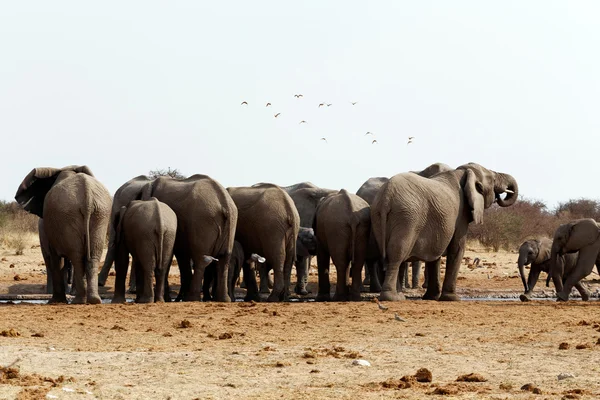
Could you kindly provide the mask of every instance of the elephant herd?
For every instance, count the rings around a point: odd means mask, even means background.
[[[292,265],[296,265],[297,279],[294,292],[305,296],[310,258],[316,255],[318,267],[318,301],[330,300],[329,268],[331,259],[337,271],[334,300],[358,300],[366,285],[383,300],[401,300],[409,262],[413,268],[413,286],[417,284],[421,262],[425,262],[426,290],[423,299],[457,301],[456,282],[465,247],[468,224],[483,222],[483,211],[495,203],[502,207],[512,206],[518,198],[518,184],[512,176],[469,163],[454,169],[438,162],[421,171],[401,173],[389,178],[371,178],[354,194],[344,190],[328,190],[306,183],[283,187],[268,183],[226,188],[208,176],[195,174],[187,179],[135,177],[121,186],[112,199],[108,191],[94,176],[88,166],[70,166],[62,168],[35,168],[23,180],[14,199],[26,210],[40,217],[39,228],[40,242],[48,273],[48,289],[52,294],[50,303],[67,302],[68,283],[73,282],[74,303],[101,303],[97,286],[104,286],[113,262],[116,272],[113,303],[125,302],[126,280],[131,255],[130,291],[135,291],[137,303],[170,301],[168,276],[174,256],[179,266],[181,285],[176,301],[208,300],[235,301],[234,288],[242,269],[247,300],[260,300],[259,293],[269,292],[268,301],[286,301],[289,296]],[[553,241],[543,239],[524,242],[519,255],[519,269],[528,298],[542,270],[550,272],[560,299],[565,301],[575,285],[586,299],[590,293],[578,282],[591,271],[600,251],[600,229],[594,220],[581,220],[559,227]],[[108,249],[102,269],[98,271],[108,231]],[[440,277],[440,262],[446,255],[446,269],[442,284]],[[528,281],[524,275],[524,265],[532,266]],[[362,266],[366,265],[366,279],[362,281]]]

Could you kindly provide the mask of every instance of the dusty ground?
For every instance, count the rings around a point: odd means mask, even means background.
[[[586,304],[578,301],[562,304],[544,300],[522,303],[515,301],[465,301],[458,303],[411,301],[384,304],[390,309],[381,311],[374,302],[346,303],[241,303],[223,304],[179,303],[147,305],[54,306],[21,304],[0,305],[0,368],[0,387],[0,398],[208,399],[235,398],[324,398],[435,398],[446,392],[448,398],[475,399],[600,398],[599,364],[600,358],[600,316],[596,299]],[[458,284],[461,296],[514,296],[522,290],[516,269],[516,254],[504,253],[492,254],[470,247],[467,257],[480,257],[486,265],[471,270],[464,264]],[[0,251],[0,294],[44,293],[45,275],[39,248],[31,248],[20,257],[5,249]],[[422,367],[432,372],[432,382],[399,381],[403,376],[415,374]],[[459,375],[478,373],[485,382],[456,382]],[[553,293],[540,279],[537,293],[542,296]],[[352,366],[355,359],[366,359],[372,366]],[[575,378],[558,380],[560,373],[571,373]],[[594,293],[599,285],[596,275],[590,282]],[[110,298],[113,276],[104,292]],[[520,389],[526,384],[540,394]],[[417,297],[423,291],[415,290],[408,293]],[[316,291],[314,274],[310,286]],[[395,312],[405,321],[394,320]]]

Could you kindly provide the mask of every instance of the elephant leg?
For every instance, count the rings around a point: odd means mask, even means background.
[[[244,301],[254,301],[258,302],[260,299],[258,287],[256,279],[256,271],[252,268],[248,262],[244,262],[243,267],[242,265],[243,271],[243,280],[244,280],[247,292]]]
[[[211,287],[214,281],[216,281],[216,264],[217,263],[213,262],[206,267],[202,287],[203,296],[202,299],[203,301],[207,302],[212,300],[211,291]],[[213,294],[215,293],[213,290]]]
[[[409,277],[409,272],[408,263],[406,263],[406,267],[404,268],[404,272],[402,284],[402,289],[406,289],[410,288]]]
[[[128,293],[133,294],[135,294],[137,290],[137,280],[135,279],[136,275],[136,267],[135,263],[132,262],[131,267],[131,269],[129,281],[129,286]]]
[[[129,264],[129,255],[127,250],[120,246],[116,251],[115,259],[114,260],[116,276],[115,277],[115,285],[113,298],[111,303],[123,303],[126,301],[125,294],[126,274],[127,275]]]
[[[355,259],[352,263],[351,273],[352,275],[352,282],[350,288],[350,301],[361,301],[361,293],[362,273],[364,262],[364,258],[360,257],[355,257]]]
[[[154,287],[154,271],[158,268],[157,261],[153,255],[149,260],[143,259],[138,262],[135,269],[136,273],[137,298],[136,302],[141,303],[153,303],[155,298]]]
[[[284,253],[280,251],[270,264],[272,266],[274,275],[274,283],[272,291],[267,300],[267,301],[271,302],[275,302],[282,301],[285,296],[285,273],[284,268],[285,260]]]
[[[299,295],[306,295],[309,293],[306,288],[307,283],[308,279],[308,274],[311,256],[301,256],[296,260],[297,282],[295,288],[295,293]]]
[[[412,262],[412,282],[411,287],[414,289],[418,288],[419,284],[419,280],[421,273],[421,267],[422,263],[419,261],[414,261],[416,262]]]
[[[425,264],[424,279],[423,285],[421,287],[425,289],[427,289],[429,281],[429,276],[427,264]]]
[[[260,293],[264,294],[268,294],[270,293],[269,284],[268,284],[270,268],[268,264],[267,263],[263,263],[258,265],[259,276],[260,282]]]
[[[557,301],[568,301],[570,293],[573,287],[592,272],[598,252],[594,247],[587,247],[580,250],[577,262],[575,266],[566,277],[562,290],[557,293]]]
[[[437,300],[439,297],[441,292],[440,283],[440,274],[441,258],[432,262],[427,262],[425,268],[426,280],[428,284],[427,285],[426,291],[422,298],[425,300]]]
[[[74,270],[74,285],[76,294],[72,302],[74,304],[86,304],[86,285],[84,269],[83,260],[78,260],[76,261],[72,261]],[[62,275],[58,278],[62,281]]]
[[[381,292],[381,285],[382,275],[380,271],[379,264],[377,261],[366,261],[365,275],[370,274],[369,287],[369,293],[376,293]]]
[[[175,301],[184,301],[186,298],[190,290],[192,278],[192,274],[191,261],[189,253],[185,252],[176,252],[175,255],[179,267],[180,273],[180,290],[177,297]]]
[[[68,259],[64,258],[62,258],[63,268],[63,272],[65,284],[65,289],[66,293],[71,291],[71,286],[73,279],[73,268],[71,263]]]
[[[398,292],[402,292],[405,286],[405,281],[409,280],[408,279],[408,262],[404,262],[400,264],[399,268],[398,279],[396,287],[396,291]]]
[[[333,297],[333,301],[348,301],[349,290],[349,277],[350,261],[345,257],[341,257],[341,259],[336,259],[337,263],[333,262],[336,268],[336,272],[337,278],[335,292]]]
[[[330,294],[331,290],[329,275],[330,259],[330,255],[325,249],[319,248],[317,252],[318,276],[318,293],[316,297],[316,301],[329,301],[331,298]]]
[[[202,284],[206,267],[212,262],[204,259],[205,255],[200,255],[199,257],[197,256],[192,259],[193,265],[193,272],[191,284],[190,289],[186,298],[184,299],[187,301],[201,301],[202,293]]]
[[[384,283],[382,289],[379,300],[386,301],[395,301],[404,300],[405,298],[404,294],[396,290],[399,276],[400,262],[388,262],[385,266],[386,270]]]
[[[48,303],[50,304],[61,303],[67,303],[65,287],[61,269],[62,265],[62,261],[61,257],[51,250],[48,255],[47,266],[47,271],[49,276],[52,283],[52,296]]]
[[[85,262],[85,272],[87,287],[86,293],[87,297],[87,303],[92,304],[101,304],[101,299],[98,292],[98,273],[99,259],[93,258]]]
[[[582,299],[582,301],[588,301],[591,295],[590,291],[586,288],[585,283],[584,285],[581,281],[574,285],[580,294]]]
[[[439,300],[444,301],[459,301],[460,297],[456,293],[456,283],[460,266],[464,255],[466,240],[466,234],[462,238],[453,238],[448,248],[445,274],[442,289],[442,293]]]
[[[227,254],[220,256],[216,266],[215,276],[216,280],[215,284],[216,286],[213,290],[213,297],[216,301],[221,302],[230,302],[235,300],[235,298],[230,298],[228,291],[228,284],[229,264],[231,261],[231,253],[227,253]]]

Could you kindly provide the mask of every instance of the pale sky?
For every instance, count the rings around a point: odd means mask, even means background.
[[[546,201],[550,206],[570,198],[600,198],[597,158],[600,146],[600,1],[311,1],[238,1],[26,1],[3,1],[0,17],[0,166],[0,199],[12,200],[20,182],[33,167],[87,164],[112,193],[126,180],[155,168],[177,168],[187,175],[203,172],[226,186],[242,186],[264,181],[287,185],[307,180],[323,187],[356,191],[367,178],[421,169],[434,162],[443,162],[455,167],[472,161],[516,177],[522,195]],[[366,131],[373,132],[378,143],[373,145]],[[320,102],[332,103],[332,107],[317,107]],[[416,137],[407,147],[408,136]]]

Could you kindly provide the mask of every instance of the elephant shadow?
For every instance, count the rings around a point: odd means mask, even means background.
[[[18,295],[25,294],[46,294],[46,285],[38,283],[29,283],[31,284],[23,283],[19,283],[17,284],[13,284],[8,287],[8,294]]]

